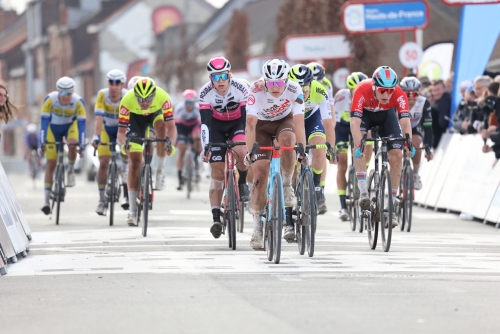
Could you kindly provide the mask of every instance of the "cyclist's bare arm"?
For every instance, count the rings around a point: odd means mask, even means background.
[[[295,126],[295,131],[297,145],[300,142],[305,148],[306,144],[305,128],[304,115],[302,114],[295,114],[293,117],[294,122]]]
[[[246,126],[245,130],[246,142],[247,150],[249,153],[252,149],[252,147],[256,140],[256,125],[258,120],[258,116],[252,115],[247,114],[246,117]]]
[[[167,135],[172,143],[175,143],[177,138],[177,128],[176,128],[174,120],[168,120],[170,121],[166,121],[165,124],[167,131]]]
[[[95,117],[95,129],[94,136],[100,136],[102,128],[103,122],[103,116],[97,115]]]
[[[353,137],[354,143],[354,147],[357,148],[360,144],[363,134],[362,134],[360,129],[361,123],[361,118],[355,117],[351,117],[350,124],[351,133]]]

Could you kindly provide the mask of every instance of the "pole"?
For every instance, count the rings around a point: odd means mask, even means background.
[[[401,46],[405,44],[406,43],[405,36],[405,32],[403,31],[401,31]],[[406,77],[407,75],[407,69],[403,64],[403,76]]]

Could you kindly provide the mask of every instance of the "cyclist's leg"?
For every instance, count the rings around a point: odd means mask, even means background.
[[[397,194],[398,188],[400,181],[403,160],[403,156],[402,152],[403,144],[402,142],[390,142],[387,146],[388,154],[388,158],[390,166],[390,170],[393,202],[395,201]],[[395,112],[392,109],[387,112],[387,115],[384,123],[380,130],[380,137],[402,137],[402,133],[400,125],[397,117]]]
[[[177,168],[178,179],[179,185],[177,189],[180,190],[182,189],[183,180],[182,177],[182,173],[184,161],[185,151],[186,153],[187,144],[186,146],[188,136],[187,129],[185,125],[181,123],[177,123],[176,126],[178,135],[177,136],[177,144],[176,142],[178,152],[176,164]]]
[[[105,196],[104,192],[107,181],[107,177],[110,159],[111,155],[111,151],[109,145],[99,145],[98,148],[99,165],[99,169],[97,173],[97,180],[99,192],[99,197],[101,202],[105,202]],[[110,143],[110,138],[105,128],[105,126],[103,123],[100,135],[101,142],[106,143]]]
[[[56,167],[57,161],[57,148],[55,144],[47,144],[45,153],[46,159],[46,167],[44,181],[44,205],[41,210],[47,215],[50,213],[50,205],[49,205],[52,188],[54,172]],[[49,142],[53,142],[60,141],[62,137],[61,131],[57,131],[59,127],[55,127],[55,133],[53,130],[53,124],[48,126],[46,141]]]
[[[346,178],[348,154],[347,155],[348,150],[350,130],[349,125],[345,125],[339,122],[337,123],[335,128],[336,132],[336,150],[339,156],[339,158],[336,181],[337,181],[338,194],[340,199],[341,206],[341,210],[340,215],[342,220],[348,218],[347,210],[346,197],[347,180]],[[343,213],[344,209],[346,211]]]
[[[166,143],[158,142],[156,145],[156,151],[157,155],[158,167],[156,173],[155,190],[163,190],[165,185],[164,182],[164,168],[166,157]],[[172,120],[165,122],[163,114],[161,112],[157,112],[150,117],[151,123],[155,130],[157,138],[163,139],[167,137],[167,122],[175,122]]]
[[[366,142],[365,153],[365,157],[366,167],[368,168],[370,163],[373,152],[373,147],[375,143],[373,142],[368,142],[367,144]],[[368,138],[371,138],[372,136],[372,132],[370,131],[368,131]]]
[[[240,200],[245,201],[249,200],[250,195],[246,179],[247,179],[248,167],[244,163],[244,158],[247,151],[246,146],[242,145],[243,146],[236,146],[233,150],[236,154],[235,159],[237,169],[239,174],[238,181]],[[230,138],[235,142],[245,142],[245,124],[246,120],[242,118],[233,122],[236,122],[232,127],[230,133]]]
[[[359,203],[362,210],[368,210],[370,205],[370,200],[368,196],[368,191],[366,167],[366,163],[365,156],[361,156],[360,160],[359,158],[354,158],[354,163],[356,174],[357,183],[360,194]],[[368,112],[364,112],[361,119],[360,127],[361,135],[364,135],[370,128],[372,123]],[[356,119],[351,118],[351,126]],[[353,148],[353,153],[354,153],[356,148]]]
[[[74,145],[68,145],[68,165],[67,178],[67,182],[66,186],[71,187],[75,185],[74,165],[76,161],[78,147]],[[67,144],[78,144],[79,135],[78,130],[77,121],[75,120],[69,127],[65,135]]]
[[[422,188],[422,183],[419,174],[418,174],[422,156],[422,150],[417,149],[414,157],[412,158],[413,166],[414,189],[419,190]],[[412,128],[412,146],[416,148],[420,148],[423,141],[423,131],[420,127]]]
[[[292,179],[295,167],[296,159],[296,154],[294,150],[280,150],[281,162],[281,170],[283,179],[283,183],[285,202],[285,207],[293,207],[296,203],[296,199],[293,187],[292,186]],[[276,122],[278,124],[275,133],[279,145],[287,147],[294,146],[296,142],[295,129],[295,124],[293,121],[293,116],[291,113],[281,120]]]

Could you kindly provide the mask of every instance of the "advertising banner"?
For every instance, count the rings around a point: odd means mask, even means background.
[[[367,2],[359,3],[352,1],[345,3],[342,9],[342,21],[345,29],[351,33],[370,33],[388,31],[398,31],[420,29],[424,29],[427,25],[429,21],[429,9],[426,1],[404,1]]]
[[[285,58],[295,61],[307,61],[317,59],[345,59],[351,57],[349,43],[345,40],[345,36],[341,34],[329,33],[327,34],[315,34],[293,35],[287,36],[283,43]]]

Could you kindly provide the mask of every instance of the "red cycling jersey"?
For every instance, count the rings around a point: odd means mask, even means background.
[[[362,118],[363,112],[365,110],[371,112],[377,112],[386,111],[390,109],[395,108],[400,119],[409,117],[408,102],[407,97],[403,90],[398,86],[395,87],[395,90],[387,104],[381,104],[375,97],[372,79],[367,79],[360,82],[355,90],[351,106],[351,117],[355,117]]]

